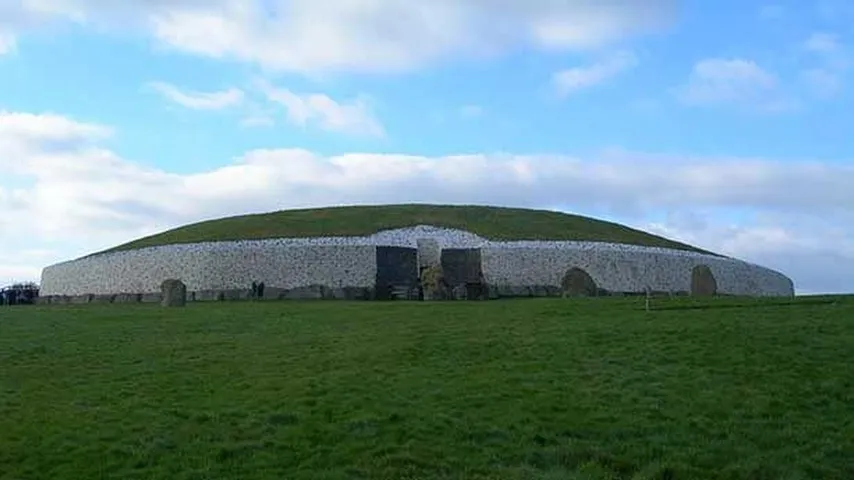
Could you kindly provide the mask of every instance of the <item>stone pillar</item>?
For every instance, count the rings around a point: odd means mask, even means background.
[[[443,299],[444,286],[441,262],[441,247],[438,240],[429,238],[417,239],[417,251],[419,270],[419,278],[424,301]]]
[[[440,266],[441,262],[441,248],[437,239],[423,238],[417,240],[419,270],[429,267]]]
[[[160,304],[164,307],[183,307],[186,305],[187,291],[185,284],[181,281],[177,279],[166,279],[161,285],[162,299]]]

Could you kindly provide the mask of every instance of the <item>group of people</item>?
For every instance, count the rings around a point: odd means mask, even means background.
[[[4,306],[21,305],[32,304],[38,296],[38,288],[33,285],[25,285],[14,285],[0,289],[0,305]]]
[[[253,281],[251,287],[251,298],[255,299],[259,299],[263,298],[265,286],[264,282],[257,283]]]

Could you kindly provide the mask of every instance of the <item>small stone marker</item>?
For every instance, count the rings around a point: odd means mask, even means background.
[[[646,295],[645,304],[645,308],[648,313],[650,310],[651,293],[651,289],[648,285],[645,289],[645,297]]]
[[[186,305],[187,290],[185,284],[181,281],[177,279],[168,279],[161,283],[162,300],[160,304],[164,307],[182,307]]]

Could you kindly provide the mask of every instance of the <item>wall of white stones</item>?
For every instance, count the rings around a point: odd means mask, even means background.
[[[507,242],[489,241],[469,232],[428,226],[418,226],[380,232],[370,236],[284,239],[171,245],[97,255],[46,267],[42,275],[40,296],[159,292],[161,282],[167,278],[178,278],[185,282],[189,291],[245,289],[254,281],[264,282],[266,286],[290,289],[314,284],[336,287],[374,287],[376,275],[376,245],[418,247],[435,257],[435,241],[440,248],[481,248],[485,281],[491,285],[524,286],[559,286],[568,268],[579,267],[588,272],[600,288],[622,292],[642,292],[648,287],[655,291],[690,291],[692,267],[707,264],[716,278],[719,293],[760,296],[793,294],[792,282],[779,272],[737,260],[696,253],[666,249],[594,242]]]
[[[673,250],[628,248],[618,245],[601,245],[596,248],[586,245],[574,245],[565,243],[540,246],[501,245],[483,248],[481,252],[485,282],[490,285],[517,286],[537,285],[548,286],[560,286],[563,277],[570,268],[577,267],[586,271],[600,288],[616,292],[644,292],[647,288],[660,292],[690,292],[693,267],[700,265],[708,265],[716,281],[718,294],[757,296],[791,296],[794,292],[793,285],[790,279],[778,272],[759,266],[733,259]]]
[[[274,241],[215,244],[175,245],[112,253],[85,258],[48,267],[42,273],[40,296],[67,295],[137,293],[159,293],[161,282],[168,278],[180,278],[187,286],[188,291],[248,289],[252,282],[264,282],[266,286],[288,289],[310,285],[323,285],[333,287],[373,287],[376,279],[376,247],[369,245],[293,245]]]

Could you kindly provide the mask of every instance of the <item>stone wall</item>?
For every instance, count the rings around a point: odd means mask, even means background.
[[[167,278],[181,279],[187,286],[188,291],[220,291],[248,289],[252,282],[264,282],[266,287],[291,290],[312,285],[322,285],[332,288],[357,287],[372,288],[376,280],[376,247],[369,245],[293,245],[273,242],[243,242],[239,243],[183,245],[158,247],[94,256],[47,267],[42,274],[41,296],[97,294],[160,293],[160,282]]]
[[[654,292],[691,293],[692,271],[695,266],[706,265],[711,271],[717,284],[717,293],[727,295],[762,296],[790,296],[794,294],[793,282],[781,273],[736,259],[657,248],[627,248],[617,245],[603,245],[593,248],[565,243],[550,242],[547,246],[528,245],[516,246],[509,244],[485,247],[482,251],[483,270],[486,283],[495,288],[533,286],[560,287],[564,276],[573,267],[581,269],[590,275],[598,288],[614,293],[643,293],[648,288]]]
[[[380,232],[370,236],[303,239],[281,239],[165,246],[91,256],[47,267],[43,272],[40,295],[48,300],[52,297],[105,298],[135,298],[139,295],[157,296],[163,279],[177,278],[186,284],[191,300],[214,300],[246,298],[251,282],[264,282],[268,298],[372,298],[368,292],[378,285],[378,246],[411,248],[406,268],[417,274],[418,264],[435,264],[441,252],[468,251],[471,258],[480,258],[480,270],[492,296],[517,295],[560,295],[563,278],[572,267],[579,268],[589,274],[599,289],[617,293],[642,293],[648,288],[656,292],[690,293],[693,268],[698,265],[708,266],[719,294],[762,296],[792,296],[794,291],[791,280],[775,271],[733,259],[678,250],[591,242],[504,242],[488,241],[469,232],[423,226]]]

